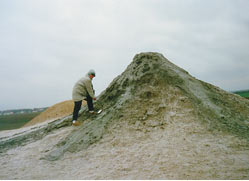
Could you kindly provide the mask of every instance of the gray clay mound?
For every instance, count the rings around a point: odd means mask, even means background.
[[[110,125],[120,124],[125,121],[141,130],[146,130],[152,127],[165,127],[170,121],[174,121],[175,118],[187,115],[193,120],[201,122],[207,131],[222,132],[233,134],[239,137],[249,139],[249,101],[236,95],[232,94],[212,85],[196,79],[190,75],[184,70],[171,63],[162,55],[158,53],[142,53],[135,56],[132,62],[122,74],[115,78],[109,86],[99,97],[98,101],[95,105],[96,109],[103,109],[101,115],[91,116],[84,110],[80,119],[84,124],[76,131],[69,135],[66,139],[59,143],[57,147],[45,158],[49,160],[58,160],[66,151],[73,152],[78,151],[86,148],[90,145],[100,140],[107,131]]]

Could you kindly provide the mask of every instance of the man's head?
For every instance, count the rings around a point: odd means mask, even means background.
[[[92,69],[90,71],[89,69],[88,75],[90,79],[93,79],[96,75],[95,71]]]

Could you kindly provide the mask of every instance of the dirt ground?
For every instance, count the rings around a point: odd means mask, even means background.
[[[67,152],[60,160],[52,162],[41,159],[44,154],[50,149],[60,140],[67,136],[70,132],[78,128],[72,127],[62,128],[40,140],[32,143],[25,146],[10,150],[0,159],[0,179],[249,179],[249,151],[246,141],[227,135],[213,135],[203,130],[202,126],[195,122],[187,120],[187,124],[183,122],[172,122],[161,128],[156,127],[146,132],[132,128],[129,124],[115,125],[109,129],[109,133],[105,135],[99,143],[94,144],[87,149],[74,153]]]

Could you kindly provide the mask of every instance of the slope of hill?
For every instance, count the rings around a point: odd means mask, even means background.
[[[106,90],[102,92],[95,105],[97,109],[102,107],[103,111],[100,115],[89,115],[85,107],[79,119],[83,124],[79,127],[64,127],[71,124],[69,118],[55,121],[44,128],[38,128],[31,133],[19,135],[15,137],[0,139],[0,151],[2,158],[0,167],[2,178],[23,179],[249,179],[249,101],[239,96],[224,91],[219,88],[196,79],[180,68],[170,62],[162,55],[158,53],[142,53],[135,56],[132,62],[122,74],[113,80]],[[23,169],[18,170],[16,164]]]

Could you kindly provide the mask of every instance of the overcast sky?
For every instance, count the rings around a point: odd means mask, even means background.
[[[160,52],[172,62],[187,71],[196,78],[212,84],[229,91],[249,89],[249,0],[243,0],[106,0],[0,0],[0,110],[24,108],[46,107],[62,101],[71,99],[71,95],[73,84],[90,69],[95,69],[97,74],[93,82],[97,95],[103,91],[117,75],[121,74],[131,62],[136,53],[151,51]]]

